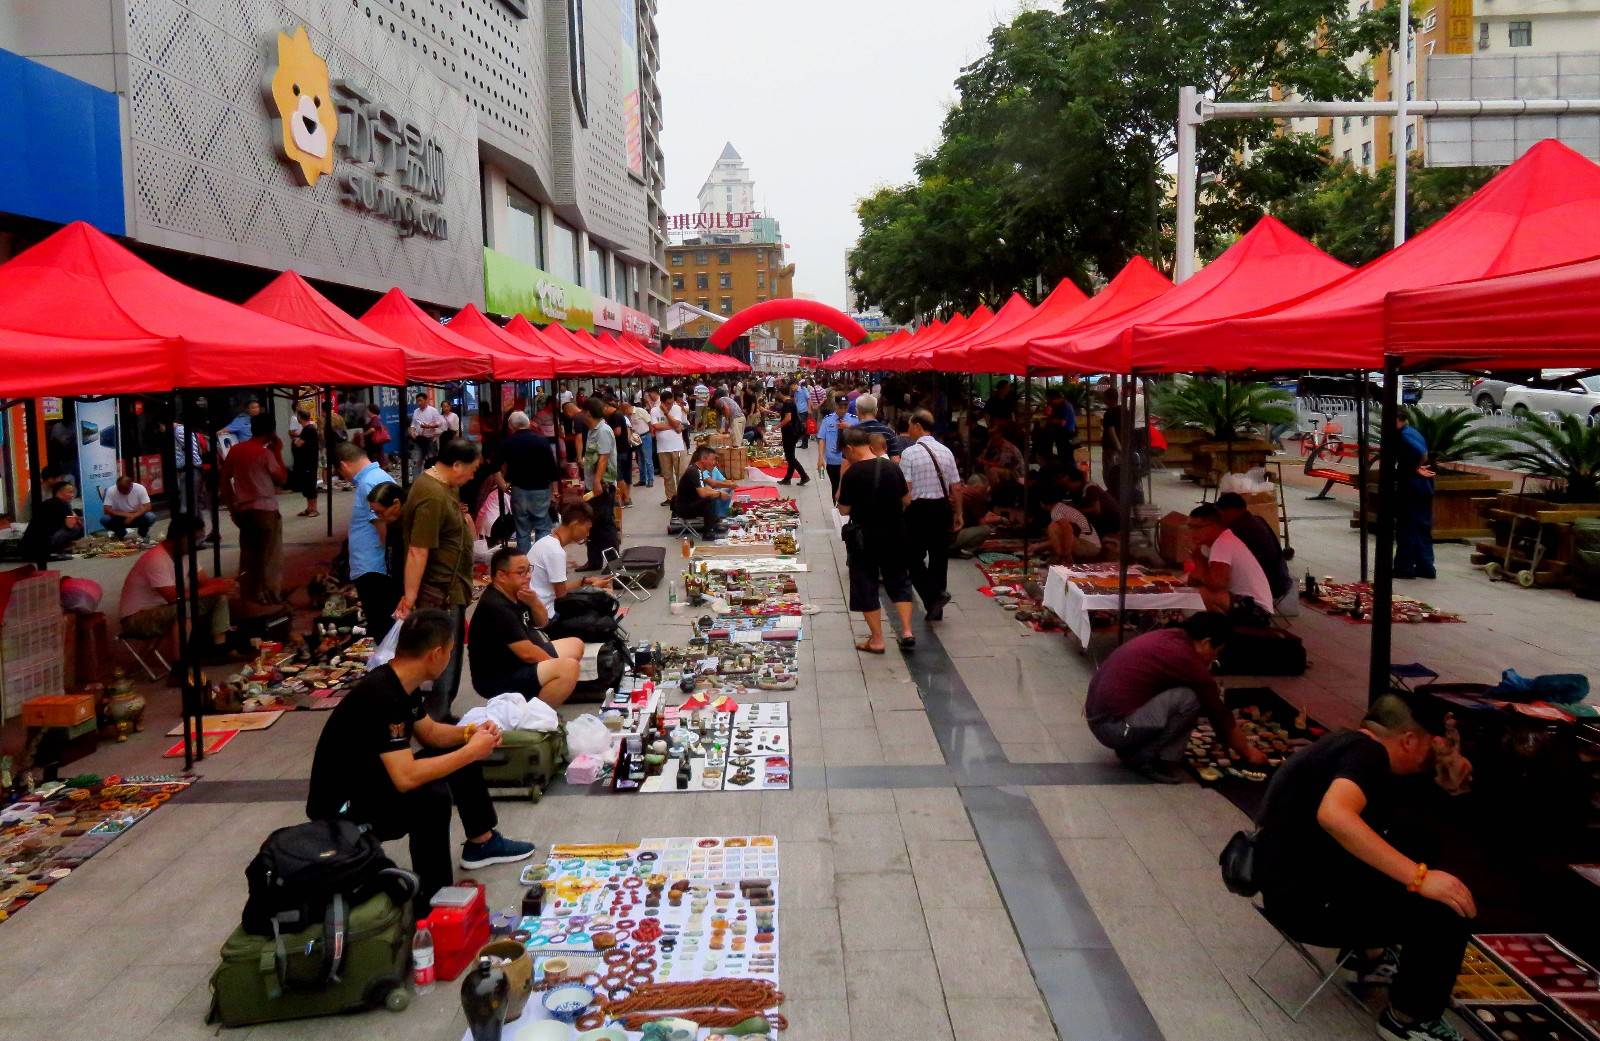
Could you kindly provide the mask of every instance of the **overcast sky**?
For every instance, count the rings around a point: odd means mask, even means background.
[[[1022,6],[1017,0],[662,0],[658,6],[668,213],[696,212],[698,192],[726,142],[731,141],[749,166],[756,184],[757,204],[780,220],[790,262],[797,264],[795,290],[836,306],[844,304],[845,254],[859,233],[854,204],[878,187],[910,180],[915,155],[933,148],[960,69],[984,53],[988,32]]]

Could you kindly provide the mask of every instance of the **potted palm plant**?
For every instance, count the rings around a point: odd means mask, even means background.
[[[1546,497],[1561,504],[1593,504],[1600,500],[1600,426],[1590,424],[1584,418],[1568,414],[1556,421],[1537,415],[1526,416],[1519,428],[1506,434],[1495,455],[1499,462],[1548,484]]]
[[[1162,386],[1154,397],[1153,409],[1162,420],[1169,441],[1177,430],[1196,430],[1201,438],[1191,446],[1192,457],[1184,473],[1209,487],[1225,472],[1241,473],[1263,464],[1273,450],[1273,442],[1267,436],[1276,425],[1293,423],[1296,417],[1288,394],[1266,383],[1234,381],[1203,377],[1180,378]]]
[[[1495,546],[1480,543],[1473,563],[1483,563],[1491,577],[1496,577],[1507,561],[1524,587],[1562,578],[1574,557],[1572,522],[1585,517],[1600,517],[1600,425],[1592,425],[1586,418],[1568,414],[1557,420],[1529,414],[1516,429],[1507,433],[1495,454],[1497,461],[1545,485],[1540,495],[1502,493],[1495,499],[1480,500],[1497,537]],[[1527,548],[1538,544],[1537,555]]]

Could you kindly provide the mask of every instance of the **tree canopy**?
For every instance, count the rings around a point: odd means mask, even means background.
[[[1232,0],[1064,0],[1056,10],[1027,10],[991,33],[988,53],[962,72],[936,148],[917,160],[913,182],[879,189],[858,204],[862,233],[848,259],[859,297],[900,322],[937,311],[966,310],[1067,277],[1086,287],[1117,272],[1135,253],[1170,266],[1173,235],[1169,166],[1174,153],[1178,88],[1192,84],[1218,100],[1263,100],[1282,90],[1320,101],[1370,97],[1369,63],[1349,59],[1378,51],[1395,33],[1395,5],[1351,18],[1344,0],[1280,0],[1264,5]],[[1201,199],[1199,239],[1203,252],[1215,254],[1266,210],[1278,211],[1297,229],[1337,244],[1334,254],[1354,260],[1381,237],[1383,180],[1333,163],[1315,139],[1281,133],[1278,123],[1264,120],[1209,123],[1199,135],[1200,168],[1219,175]],[[1439,177],[1441,189],[1472,179]]]

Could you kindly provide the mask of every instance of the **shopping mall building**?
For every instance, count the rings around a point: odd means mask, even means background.
[[[0,7],[0,104],[12,117],[0,122],[0,260],[15,254],[71,220],[85,220],[124,239],[148,260],[185,282],[229,299],[245,300],[283,270],[294,269],[356,315],[393,286],[443,315],[471,302],[501,316],[522,313],[535,323],[656,335],[670,299],[661,206],[663,173],[655,0],[10,0]],[[73,468],[77,404],[46,400],[40,416],[48,463]],[[156,443],[139,401],[116,408],[123,462],[145,472]],[[14,515],[27,480],[18,409],[6,412],[3,514]]]

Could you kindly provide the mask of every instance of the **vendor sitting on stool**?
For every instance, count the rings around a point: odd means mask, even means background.
[[[716,538],[721,535],[716,508],[717,501],[726,499],[731,502],[732,489],[713,487],[704,477],[716,464],[716,451],[708,446],[701,446],[695,450],[690,463],[679,480],[672,510],[674,516],[685,521],[696,520],[703,522],[703,533],[705,538]]]
[[[454,803],[467,836],[458,862],[467,870],[524,860],[534,853],[534,844],[507,839],[496,830],[497,816],[479,764],[500,745],[500,731],[493,723],[465,726],[443,724],[426,715],[419,687],[441,675],[451,660],[457,625],[452,615],[438,609],[416,609],[401,622],[394,659],[366,674],[330,713],[315,749],[306,811],[311,820],[347,819],[368,824],[383,842],[409,836],[412,870],[420,876],[416,907],[427,908],[434,894],[454,881],[450,852],[450,809]],[[425,749],[413,752],[413,736]]]
[[[1155,630],[1131,639],[1110,654],[1090,681],[1084,712],[1093,735],[1131,769],[1161,783],[1180,783],[1177,767],[1201,712],[1209,716],[1217,733],[1247,764],[1265,766],[1266,756],[1247,743],[1210,672],[1211,663],[1231,636],[1231,623],[1216,614],[1198,613],[1185,620],[1180,627]]]
[[[527,700],[537,697],[552,707],[562,705],[573,692],[578,681],[584,641],[572,636],[551,642],[540,629],[550,621],[539,597],[528,587],[531,566],[526,555],[510,545],[499,548],[489,560],[491,583],[481,597],[469,629],[468,650],[474,688],[486,699],[508,692],[520,693]]]
[[[1203,504],[1190,511],[1188,527],[1194,546],[1187,568],[1189,584],[1196,586],[1209,611],[1227,615],[1237,625],[1260,627],[1270,625],[1274,602],[1272,589],[1259,562],[1239,536],[1225,526],[1220,512],[1215,505]]]
[[[23,534],[20,544],[24,559],[38,564],[42,570],[51,559],[65,559],[71,547],[84,533],[82,522],[71,504],[76,495],[76,486],[70,481],[65,480],[57,484],[52,493],[37,506]]]
[[[1267,579],[1278,612],[1297,607],[1298,601],[1297,591],[1278,535],[1267,521],[1251,511],[1242,496],[1234,492],[1220,494],[1215,504],[1224,525],[1245,544],[1260,566]]]
[[[1357,950],[1347,967],[1364,983],[1390,983],[1390,1005],[1378,1016],[1377,1035],[1391,1041],[1458,1041],[1461,1035],[1443,1019],[1460,966],[1476,907],[1471,892],[1457,877],[1415,861],[1390,843],[1389,831],[1397,805],[1397,777],[1430,772],[1443,745],[1444,719],[1430,701],[1387,694],[1374,700],[1357,730],[1330,733],[1288,759],[1269,784],[1259,821],[1254,873],[1269,918],[1287,935],[1305,943]]]
[[[142,554],[126,576],[119,603],[121,634],[125,639],[163,640],[176,624],[178,614],[177,567],[186,567],[190,544],[203,535],[205,528],[201,519],[181,513],[170,521],[163,541]],[[230,624],[229,595],[237,594],[237,584],[230,580],[206,577],[203,571],[197,571],[202,622],[191,636],[191,644],[204,659],[226,657]]]

